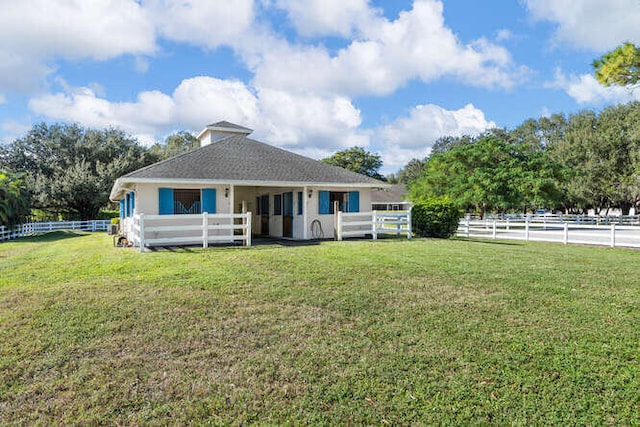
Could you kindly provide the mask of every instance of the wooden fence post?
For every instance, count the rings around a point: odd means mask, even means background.
[[[494,219],[493,223],[492,232],[492,238],[495,239],[497,238],[497,220]]]
[[[611,238],[610,245],[611,247],[615,247],[615,235],[616,225],[617,224],[613,223],[611,225]]]
[[[529,241],[529,216],[527,216],[525,220],[525,241]]]
[[[144,214],[142,213],[140,214],[139,215],[139,231],[140,235],[139,236],[139,240],[140,252],[143,253],[145,249],[145,240],[144,219]]]
[[[565,245],[568,244],[568,240],[569,224],[565,222],[564,225],[564,233],[563,242]]]
[[[208,214],[207,212],[203,212],[202,217],[202,221],[203,235],[202,233],[203,239],[203,243],[202,241],[203,248],[208,248]]]
[[[466,237],[469,238],[470,236],[470,216],[467,216],[466,219]]]
[[[249,210],[246,214],[246,226],[245,230],[246,234],[246,246],[251,246],[251,241],[252,235],[251,237],[252,229],[252,214]]]
[[[377,211],[373,210],[375,211],[372,211],[372,236],[373,240],[377,240],[377,230],[376,232],[377,226]]]
[[[343,230],[342,231],[343,223],[343,215],[342,211],[338,211],[337,218],[337,238],[338,242],[343,240],[343,234],[342,236]]]
[[[411,207],[408,211],[407,216],[407,220],[408,234],[407,238],[410,239],[412,238],[412,224],[411,211]]]

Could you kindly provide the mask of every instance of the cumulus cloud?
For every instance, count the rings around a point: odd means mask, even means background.
[[[495,123],[486,119],[483,111],[469,104],[458,110],[448,110],[436,105],[428,104],[415,106],[406,117],[401,117],[390,123],[377,129],[375,141],[376,145],[382,148],[385,170],[394,171],[405,165],[413,158],[422,158],[428,155],[433,145],[438,138],[445,136],[477,135],[488,129],[495,127]]]
[[[546,86],[552,88],[558,88],[563,90],[572,98],[580,104],[584,104],[599,105],[615,103],[625,103],[634,100],[640,100],[640,92],[632,89],[614,86],[608,87],[602,85],[590,74],[584,74],[578,75],[572,74],[567,76],[561,70],[557,70],[554,81],[550,82]]]
[[[353,0],[349,1],[339,0],[277,0],[274,5],[286,11],[291,22],[298,33],[306,36],[323,35],[335,35],[346,37],[358,32],[360,28],[371,26],[373,22],[379,19],[381,14],[378,10],[370,7],[367,0]]]
[[[33,91],[54,68],[46,63],[52,59],[62,58],[66,59],[89,58],[100,60],[110,59],[125,54],[151,54],[156,50],[154,29],[145,12],[137,2],[130,0],[98,0],[89,2],[81,0],[59,1],[39,0],[24,2],[16,2],[6,1],[0,2],[0,91]]]
[[[222,44],[232,44],[235,39],[250,29],[254,13],[253,0],[236,0],[222,4],[219,2],[208,0],[143,0],[143,6],[155,24],[160,35],[165,38],[176,41],[188,43],[209,48],[214,48]]]
[[[430,0],[415,0],[412,10],[401,12],[397,20],[379,19],[375,25],[361,28],[362,35],[333,56],[325,47],[304,45],[302,46],[283,44],[264,52],[260,61],[255,68],[255,86],[287,90],[311,90],[318,93],[338,93],[350,95],[387,95],[414,78],[427,82],[446,76],[452,76],[468,84],[476,86],[509,88],[526,76],[527,69],[515,67],[507,50],[484,39],[479,39],[468,45],[463,45],[444,23],[442,2]]]
[[[640,3],[636,0],[614,0],[606,2],[599,0],[526,0],[526,6],[534,19],[549,21],[558,25],[555,36],[557,41],[597,51],[605,51],[613,48],[625,41],[640,43]]]
[[[361,122],[360,113],[346,97],[322,97],[309,94],[291,94],[275,90],[263,89],[256,92],[239,80],[222,80],[204,76],[183,80],[170,96],[158,91],[141,92],[134,102],[111,102],[88,87],[66,89],[63,93],[49,94],[36,97],[30,101],[29,108],[36,114],[55,120],[75,121],[87,126],[96,127],[117,126],[139,137],[142,142],[152,143],[155,135],[163,135],[178,129],[186,129],[196,132],[212,121],[227,120],[253,128],[257,137],[283,147],[287,147],[314,157],[327,155],[338,149],[356,145],[369,145],[368,136],[358,129]]]

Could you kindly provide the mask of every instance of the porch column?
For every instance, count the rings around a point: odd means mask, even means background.
[[[309,227],[308,220],[308,187],[304,185],[303,190],[303,210],[302,208],[303,216],[303,238],[304,240],[308,240],[308,231]]]
[[[230,221],[231,225],[230,235],[232,244],[234,241],[234,235],[235,231],[234,228],[235,220],[233,216],[235,213],[235,199],[234,194],[235,190],[234,185],[230,184],[229,187],[229,202],[231,217]]]

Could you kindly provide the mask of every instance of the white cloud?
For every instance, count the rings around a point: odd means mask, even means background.
[[[222,44],[232,44],[236,38],[250,29],[254,14],[253,0],[238,0],[223,2],[207,0],[143,0],[143,5],[157,27],[158,32],[164,37],[171,40],[188,43],[209,48],[214,48]]]
[[[601,0],[526,0],[527,7],[534,19],[553,22],[557,24],[555,40],[598,51],[605,51],[613,48],[625,41],[640,43],[640,3],[636,0],[612,0],[605,2]]]
[[[546,86],[552,88],[559,88],[563,90],[579,104],[587,104],[598,105],[616,103],[625,103],[634,100],[640,100],[640,92],[626,88],[614,86],[608,87],[602,85],[590,74],[577,75],[573,74],[567,76],[561,70],[557,70],[554,81],[547,84]]]
[[[276,6],[287,11],[290,20],[298,33],[306,36],[323,35],[338,35],[344,37],[348,37],[357,32],[359,28],[370,26],[380,15],[379,11],[370,7],[367,0],[276,0]]]
[[[401,117],[391,123],[376,130],[376,146],[382,147],[383,157],[386,172],[392,172],[407,164],[413,158],[422,158],[428,155],[433,145],[438,138],[448,136],[476,135],[496,126],[494,122],[486,120],[483,111],[469,104],[458,110],[448,110],[436,105],[428,104],[415,106],[410,112],[408,117]]]
[[[110,102],[89,88],[67,88],[64,93],[49,94],[33,98],[28,107],[35,113],[49,119],[79,122],[85,126],[98,127],[117,126],[139,137],[141,141],[149,143],[177,129],[186,129],[197,132],[212,121],[227,120],[253,128],[257,138],[312,156],[324,157],[339,149],[357,145],[367,146],[369,142],[368,136],[358,129],[361,122],[360,113],[347,98],[293,94],[267,89],[258,90],[256,94],[242,82],[235,80],[222,80],[209,77],[197,77],[184,80],[170,95],[155,91],[140,92],[134,102]]]
[[[464,46],[444,23],[442,2],[430,0],[415,0],[412,11],[402,11],[396,21],[380,19],[373,25],[360,28],[363,35],[333,56],[324,48],[317,46],[296,46],[281,44],[263,52],[261,60],[254,68],[256,86],[287,90],[305,90],[326,94],[367,95],[371,94],[382,95],[390,94],[410,80],[417,79],[427,82],[446,76],[453,76],[470,85],[488,87],[511,87],[526,74],[526,68],[515,69],[508,51],[483,39]]]
[[[150,54],[156,50],[153,26],[138,3],[132,0],[97,0],[89,2],[82,0],[56,1],[45,0],[34,0],[21,2],[5,1],[0,2],[0,91],[33,91],[54,68],[47,64],[52,59],[63,58],[67,59],[90,58],[97,60],[105,60],[125,54]]]

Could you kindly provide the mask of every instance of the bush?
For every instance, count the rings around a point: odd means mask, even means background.
[[[461,213],[454,203],[447,197],[432,197],[421,200],[412,207],[412,222],[414,234],[423,237],[427,237],[448,238],[454,235],[457,229]]]
[[[115,218],[119,218],[119,210],[113,210],[103,209],[99,211],[98,216],[99,217],[95,219],[102,220],[109,220]]]
[[[111,224],[120,224],[120,218],[118,217],[116,218],[111,218],[110,221]]]

